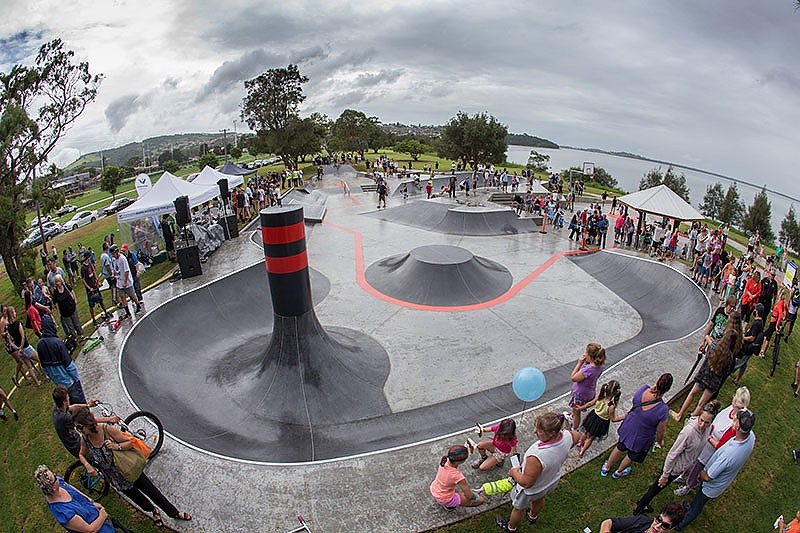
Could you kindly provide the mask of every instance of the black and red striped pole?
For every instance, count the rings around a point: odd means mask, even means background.
[[[260,211],[260,217],[266,265],[274,313],[282,317],[301,316],[313,309],[306,245],[303,207],[291,205],[284,207],[270,207]]]

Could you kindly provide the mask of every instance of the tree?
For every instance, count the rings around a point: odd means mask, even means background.
[[[377,117],[368,117],[362,112],[346,108],[331,126],[328,147],[334,151],[345,151],[356,152],[363,157],[365,151],[369,146],[369,140],[377,135],[380,130],[378,125],[379,121]]]
[[[169,172],[173,174],[180,169],[180,164],[177,160],[171,159],[163,162],[160,166],[164,171]]]
[[[727,190],[718,214],[718,220],[732,226],[740,226],[745,209],[745,204],[741,201],[736,183],[732,183]]]
[[[456,116],[452,118],[444,128],[439,144],[438,151],[440,156],[463,161],[467,163],[471,161],[497,164],[504,161],[507,149],[506,136],[508,132],[506,126],[498,122],[493,116],[483,113],[471,116],[463,112],[458,112]]]
[[[170,160],[174,160],[179,163],[188,159],[188,157],[183,153],[181,149],[176,149],[172,148],[174,149],[167,150],[161,153],[158,158],[158,162],[162,167],[165,162]]]
[[[46,250],[46,239],[41,218],[42,213],[47,214],[64,205],[65,196],[63,190],[55,188],[54,185],[57,180],[63,173],[54,163],[49,167],[49,174],[41,177],[34,176],[31,183],[30,197],[34,204],[40,233],[42,236],[42,247]]]
[[[768,199],[765,188],[763,188],[754,198],[753,204],[749,207],[742,221],[742,228],[751,235],[757,231],[760,235],[762,242],[769,243],[773,243],[775,236],[771,224],[771,205]]]
[[[212,152],[208,152],[199,157],[197,164],[201,170],[207,166],[215,169],[219,164],[217,155]]]
[[[618,184],[616,179],[615,179],[602,167],[596,166],[594,169],[594,173],[590,180],[604,187],[616,188]]]
[[[41,46],[33,66],[14,65],[7,73],[0,73],[0,148],[2,155],[0,162],[0,253],[13,286],[19,286],[27,273],[21,259],[19,244],[24,234],[24,202],[32,189],[36,172],[46,164],[49,155],[89,104],[95,100],[101,77],[90,73],[88,62],[74,63],[74,52],[64,50],[60,38]]]
[[[230,148],[229,153],[231,157],[235,160],[238,160],[242,155],[242,149],[237,146],[235,146]]]
[[[415,139],[403,139],[393,146],[393,150],[397,152],[409,154],[414,161],[418,161],[420,155],[428,151],[429,147],[426,145]]]
[[[121,169],[115,166],[109,166],[104,169],[99,181],[99,186],[100,190],[110,193],[112,196],[112,200],[115,199],[116,192],[122,181],[123,177]]]
[[[682,198],[688,203],[691,203],[689,189],[686,183],[686,179],[684,174],[679,175],[674,172],[672,166],[669,166],[666,173],[662,174],[660,168],[651,170],[640,179],[639,190],[643,190],[663,184],[665,185]]]
[[[297,130],[299,118],[298,108],[305,98],[302,92],[302,85],[308,82],[308,78],[300,74],[298,67],[290,64],[287,68],[271,69],[255,78],[245,81],[246,94],[241,105],[241,117],[250,128],[259,134],[261,145],[265,147],[265,151],[280,155],[287,167],[296,168],[297,160],[297,147],[292,145],[293,138],[289,129]]]
[[[531,169],[546,172],[548,171],[548,164],[547,164],[550,159],[549,155],[540,153],[534,150],[531,150],[527,163],[527,167]]]
[[[707,190],[699,209],[702,214],[707,217],[715,220],[719,220],[719,216],[724,202],[724,196],[721,182],[717,182],[712,185],[707,186]]]
[[[796,252],[800,252],[800,225],[797,220],[793,205],[791,205],[787,213],[781,223],[779,234],[779,241],[784,244],[784,247],[790,248]]]

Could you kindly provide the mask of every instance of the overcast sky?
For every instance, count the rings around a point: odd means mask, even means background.
[[[63,165],[83,153],[163,134],[244,128],[238,113],[246,81],[270,68],[296,63],[308,78],[302,113],[321,112],[335,119],[345,108],[357,109],[387,122],[442,124],[458,112],[489,112],[515,133],[526,132],[568,145],[626,151],[685,164],[768,185],[796,197],[799,191],[794,170],[800,167],[796,130],[800,122],[800,11],[795,11],[793,0],[737,0],[648,2],[619,0],[613,2],[377,0],[373,2],[309,1],[227,1],[171,0],[167,2],[72,0],[2,0],[3,16],[0,20],[0,70],[6,72],[14,63],[29,63],[42,43],[57,37],[105,78],[97,98],[63,142],[56,159]]]

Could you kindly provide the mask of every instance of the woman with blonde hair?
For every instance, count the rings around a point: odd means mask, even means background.
[[[527,450],[519,467],[512,467],[509,471],[509,476],[517,483],[510,495],[513,508],[509,519],[498,516],[496,521],[499,526],[507,531],[515,532],[525,514],[530,525],[536,523],[543,508],[545,497],[556,489],[563,474],[562,467],[568,456],[570,451],[577,443],[581,436],[576,430],[563,429],[565,418],[563,414],[548,412],[537,417],[535,424],[535,433],[538,439]]]
[[[36,483],[44,495],[51,513],[59,524],[69,531],[93,533],[115,533],[115,528],[109,520],[107,513],[102,505],[93,501],[85,495],[64,481],[61,477],[57,476],[45,465],[39,465],[34,474]]]

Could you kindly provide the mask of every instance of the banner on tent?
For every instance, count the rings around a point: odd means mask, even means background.
[[[152,187],[152,182],[150,176],[146,174],[142,173],[137,176],[135,180],[135,187],[139,198],[145,195]]]

